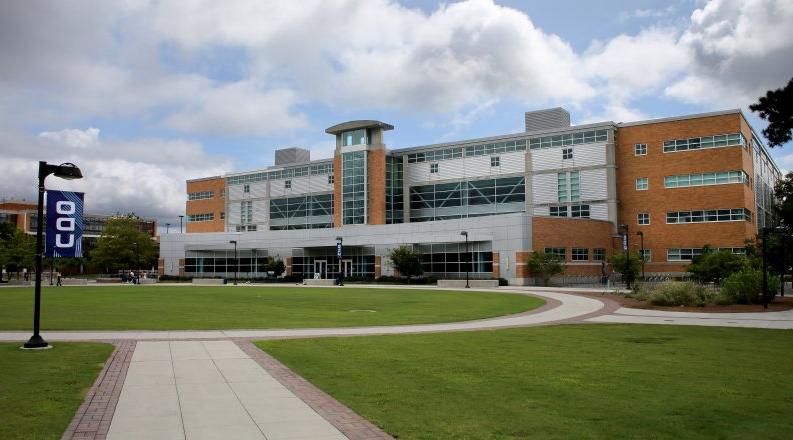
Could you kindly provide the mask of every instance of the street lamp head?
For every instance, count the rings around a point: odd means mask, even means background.
[[[643,231],[639,231],[638,230],[637,235],[642,236],[644,235]]]
[[[466,236],[468,236],[468,232],[466,231],[461,231],[460,234],[462,236],[468,237]]]
[[[53,174],[57,177],[62,178],[67,180],[80,179],[83,177],[81,171],[77,166],[72,163],[64,163],[54,167],[54,171]]]
[[[343,237],[339,236],[337,236],[336,239],[336,241],[342,242],[343,241]]]
[[[235,240],[230,240],[229,243],[231,244],[235,244],[238,242]]]

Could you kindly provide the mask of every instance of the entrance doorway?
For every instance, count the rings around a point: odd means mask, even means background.
[[[353,267],[351,258],[346,260],[342,260],[342,267],[343,275],[346,279],[347,278],[352,276],[352,269]]]
[[[319,278],[323,279],[327,278],[327,260],[315,260],[314,263],[314,274],[318,274]]]

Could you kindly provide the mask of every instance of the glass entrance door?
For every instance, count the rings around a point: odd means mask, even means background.
[[[347,260],[342,260],[343,277],[347,278],[352,276],[352,269],[353,267],[351,258]]]
[[[319,278],[323,279],[327,278],[327,261],[325,260],[315,260],[314,265],[314,271],[315,277],[319,276]]]

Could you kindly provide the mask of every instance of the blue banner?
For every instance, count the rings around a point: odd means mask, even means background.
[[[84,193],[71,192],[52,190],[47,190],[46,241],[45,255],[50,258],[54,257],[61,258],[75,258],[82,257],[83,207]]]

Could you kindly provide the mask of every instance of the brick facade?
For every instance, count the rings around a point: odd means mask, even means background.
[[[644,249],[651,249],[651,260],[645,267],[646,272],[683,272],[688,262],[666,262],[668,248],[700,248],[707,244],[716,247],[743,247],[746,239],[753,239],[756,235],[754,194],[751,184],[730,184],[664,189],[664,176],[743,170],[751,177],[754,175],[752,161],[752,145],[745,148],[737,146],[663,153],[663,141],[741,132],[751,145],[752,131],[740,113],[731,114],[628,126],[619,129],[617,139],[617,187],[619,203],[618,214],[619,222],[629,225],[631,249],[639,250],[640,241],[636,231],[644,231]],[[681,224],[666,224],[666,212],[747,207],[754,217],[751,222],[740,221]],[[636,190],[636,178],[648,177],[649,185],[647,190]],[[637,215],[641,212],[650,213],[650,225],[638,225]],[[634,144],[647,144],[647,155],[635,155]]]
[[[367,184],[368,196],[368,224],[374,225],[385,224],[386,220],[385,207],[385,183],[386,167],[385,149],[376,149],[368,152],[367,163],[367,172],[368,180]]]
[[[565,275],[599,275],[602,270],[602,262],[594,260],[594,249],[605,249],[606,257],[612,253],[614,227],[612,223],[606,221],[563,217],[532,217],[532,247],[534,251],[544,251],[547,247],[565,248]],[[588,252],[588,261],[573,261],[572,248],[585,248]]]
[[[381,277],[382,275],[382,270],[381,265],[382,257],[378,255],[374,257],[375,261],[374,262],[374,278],[376,279]]]
[[[204,214],[213,213],[215,218],[211,221],[189,222],[185,217],[186,225],[185,232],[190,233],[223,232],[225,229],[225,220],[221,218],[223,213],[225,213],[225,179],[221,177],[210,178],[190,181],[187,182],[187,194],[191,193],[209,191],[213,191],[213,197],[209,199],[199,200],[188,200],[186,203],[186,215]]]
[[[342,158],[341,154],[337,154],[334,158],[334,188],[333,211],[333,221],[334,227],[339,228],[343,226],[342,221],[342,178],[343,174],[342,169]]]
[[[495,278],[499,278],[500,276],[500,257],[498,252],[492,252],[492,256],[493,268],[492,277]]]

